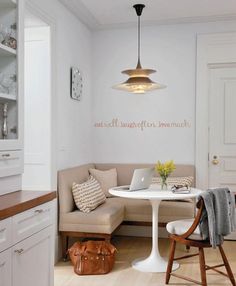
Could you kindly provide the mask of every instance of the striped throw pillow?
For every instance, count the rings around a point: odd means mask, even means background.
[[[106,198],[104,192],[103,192],[99,183],[93,176],[90,176],[87,181],[81,184],[78,184],[74,182],[72,186],[72,191],[75,203],[79,210],[83,211],[81,212],[89,213],[101,204],[105,202]]]
[[[167,184],[171,186],[176,185],[188,185],[190,187],[192,185],[193,181],[194,178],[192,176],[189,176],[185,177],[168,177],[167,180]],[[159,177],[153,177],[152,182],[152,184],[161,184],[161,178]]]

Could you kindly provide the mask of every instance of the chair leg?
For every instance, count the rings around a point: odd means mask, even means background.
[[[67,235],[61,234],[62,250],[62,257],[65,262],[67,259],[67,257],[68,243],[69,237]]]
[[[166,275],[166,284],[168,284],[170,279],[170,274],[172,271],[172,269],[174,257],[176,245],[176,241],[175,240],[171,240],[171,245],[169,257],[167,268]]]
[[[232,271],[227,258],[224,251],[222,246],[220,244],[219,248],[222,258],[223,261],[229,278],[230,279],[233,286],[236,286],[236,284]]]
[[[207,286],[206,275],[206,271],[205,260],[204,251],[202,247],[199,247],[199,261],[200,265],[201,277],[202,284],[203,286]]]

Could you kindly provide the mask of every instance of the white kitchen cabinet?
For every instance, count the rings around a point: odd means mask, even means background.
[[[54,249],[54,227],[55,201],[49,201],[7,218],[0,221],[0,286],[53,286]]]
[[[11,249],[8,249],[0,253],[0,286],[12,286],[12,266],[11,253]]]
[[[24,8],[23,8],[25,0],[0,0],[0,151],[2,151],[0,154],[0,195],[16,191],[20,189],[21,185],[21,178],[20,176],[23,172],[24,165],[23,162],[23,126],[24,72]]]
[[[6,151],[21,150],[22,148],[22,119],[23,89],[24,91],[23,82],[23,74],[24,70],[23,65],[24,44],[23,39],[24,26],[23,9],[23,0],[19,0],[15,1],[11,0],[0,0],[0,114],[1,112],[0,121],[0,150]]]
[[[53,259],[52,254],[53,250],[52,239],[52,227],[50,226],[35,234],[15,245],[12,249],[12,263],[13,281],[12,286],[53,286]]]

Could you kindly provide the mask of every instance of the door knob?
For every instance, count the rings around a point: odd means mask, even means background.
[[[219,160],[218,160],[216,155],[213,156],[212,164],[216,165],[219,164]]]

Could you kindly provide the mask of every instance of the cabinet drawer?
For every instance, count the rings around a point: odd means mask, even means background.
[[[1,220],[0,223],[0,252],[10,247],[12,243],[12,219],[10,218],[6,218],[8,219]]]
[[[48,226],[52,224],[54,215],[53,212],[53,206],[52,202],[48,202],[48,203],[43,204],[36,207],[28,210],[24,212],[18,214],[13,217],[12,222],[13,232],[12,230],[13,236],[13,244],[14,244],[26,238]]]
[[[1,150],[0,155],[0,177],[2,177],[20,174],[21,173],[23,173],[23,152],[21,151],[8,151],[2,152]]]

